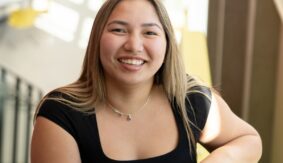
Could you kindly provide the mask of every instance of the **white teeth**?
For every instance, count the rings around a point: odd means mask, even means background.
[[[119,60],[123,63],[134,65],[141,65],[145,62],[143,60],[133,59],[121,59]]]

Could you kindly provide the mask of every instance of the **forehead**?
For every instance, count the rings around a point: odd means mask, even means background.
[[[141,23],[148,22],[152,22],[161,24],[159,18],[155,9],[151,2],[150,2],[147,0],[121,0],[114,9],[108,19],[108,21],[110,21],[114,19],[119,19],[131,22],[131,21],[136,23],[143,22]]]

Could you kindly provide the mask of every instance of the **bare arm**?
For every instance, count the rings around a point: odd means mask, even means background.
[[[224,100],[217,94],[213,93],[212,98],[211,109],[208,116],[207,122],[201,136],[200,141],[205,147],[211,151],[211,154],[200,163],[224,163],[254,163],[258,162],[261,156],[262,150],[262,146],[261,139],[259,135],[255,129],[250,125],[235,115],[231,110]]]
[[[33,133],[31,145],[31,163],[62,163],[66,162],[71,163],[81,163],[79,151],[76,143],[73,137],[67,132],[59,126],[53,122],[43,117],[38,117],[36,121]]]

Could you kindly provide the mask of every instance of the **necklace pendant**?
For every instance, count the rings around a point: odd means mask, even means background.
[[[127,116],[127,120],[130,121],[132,120],[132,118],[131,114],[128,114]]]

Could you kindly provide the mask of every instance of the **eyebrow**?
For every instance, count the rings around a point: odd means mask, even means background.
[[[117,24],[126,26],[129,25],[127,22],[120,20],[115,20],[113,21],[112,21],[106,25],[109,26],[113,24]],[[142,27],[151,27],[155,26],[162,30],[164,29],[159,25],[156,23],[144,23],[143,22]]]

